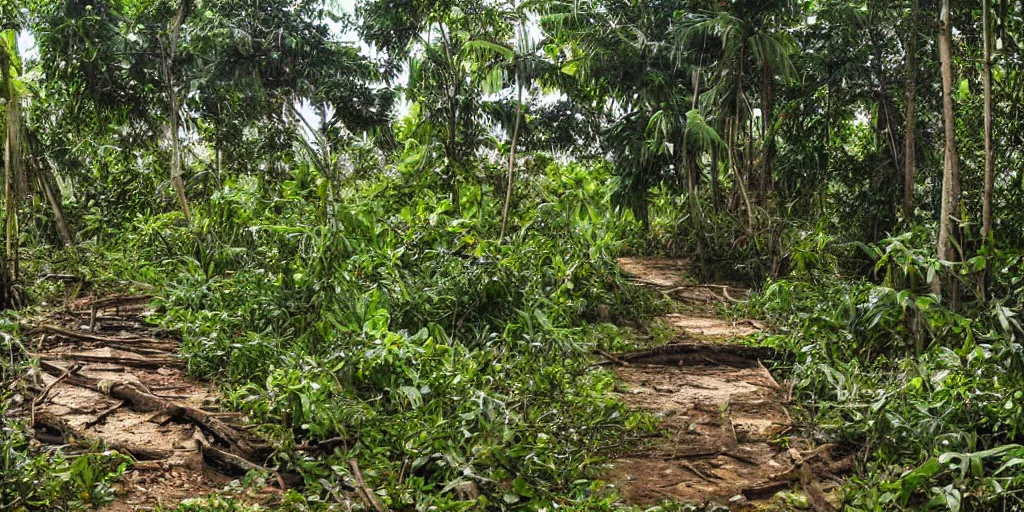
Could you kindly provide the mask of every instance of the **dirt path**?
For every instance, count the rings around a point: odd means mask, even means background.
[[[749,507],[751,503],[772,498],[777,491],[789,489],[801,480],[801,472],[815,464],[815,476],[805,477],[803,487],[811,506],[819,511],[832,509],[821,489],[829,487],[818,482],[828,471],[841,472],[841,465],[830,460],[830,446],[814,447],[794,437],[787,437],[793,427],[785,405],[789,395],[759,360],[773,357],[771,351],[729,342],[755,333],[762,327],[755,321],[729,322],[715,316],[714,305],[746,295],[747,291],[734,286],[685,283],[686,262],[680,260],[624,258],[618,262],[625,273],[638,282],[684,300],[687,312],[670,314],[660,319],[678,333],[670,344],[645,351],[617,355],[616,373],[624,388],[622,399],[630,406],[650,412],[661,420],[660,435],[612,461],[609,477],[627,503],[647,506],[667,500],[691,503],[728,503],[738,509]]]
[[[174,336],[147,324],[149,295],[78,299],[65,310],[24,321],[21,330],[27,334],[26,344],[40,360],[41,372],[34,376],[35,395],[29,415],[39,442],[64,445],[65,452],[86,451],[98,441],[132,456],[137,462],[117,486],[117,500],[104,509],[113,511],[151,509],[156,506],[167,506],[189,497],[200,497],[221,489],[225,483],[259,465],[267,450],[245,432],[243,419],[237,414],[218,410],[218,396],[208,385],[185,378],[183,363],[177,356],[178,342]]]

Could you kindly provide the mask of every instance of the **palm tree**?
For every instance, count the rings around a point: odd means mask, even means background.
[[[709,14],[692,16],[675,28],[676,48],[708,46],[710,40],[721,48],[707,65],[713,74],[709,90],[716,99],[724,116],[732,116],[737,129],[732,134],[741,138],[726,140],[727,145],[742,144],[744,139],[751,140],[756,136],[760,138],[758,179],[749,178],[752,183],[756,182],[764,200],[772,181],[772,164],[775,152],[774,81],[777,74],[789,82],[796,81],[796,71],[790,57],[798,48],[796,40],[784,30],[773,9],[728,11],[723,9]],[[749,96],[745,88],[747,82],[753,82],[760,79],[760,101]],[[753,119],[755,104],[761,108],[760,133],[754,133]],[[749,155],[747,161],[750,172],[753,155]],[[720,131],[726,123],[720,123]]]

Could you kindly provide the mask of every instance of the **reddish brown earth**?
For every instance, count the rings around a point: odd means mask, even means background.
[[[223,488],[226,483],[258,464],[256,441],[245,434],[244,419],[239,414],[219,410],[217,393],[208,385],[185,377],[183,363],[177,356],[178,341],[170,333],[162,332],[145,321],[152,312],[147,295],[82,299],[69,303],[65,309],[23,321],[22,331],[29,334],[26,343],[41,362],[28,387],[35,394],[27,414],[35,428],[37,441],[62,445],[66,452],[92,450],[98,441],[135,459],[134,465],[115,486],[117,500],[104,509],[115,511],[143,510],[172,506],[185,498],[206,496]],[[237,446],[229,439],[246,440]]]
[[[628,504],[653,505],[666,500],[689,503],[729,503],[738,510],[772,498],[777,491],[788,490],[800,483],[803,468],[815,465],[815,474],[801,485],[814,508],[827,511],[830,506],[823,490],[834,486],[832,481],[821,481],[829,471],[841,472],[847,462],[834,463],[830,458],[831,446],[813,446],[796,435],[787,408],[788,386],[779,384],[758,359],[767,351],[734,343],[737,339],[758,333],[761,327],[756,321],[729,322],[714,315],[715,303],[747,295],[747,291],[731,286],[686,284],[686,261],[662,259],[624,258],[619,261],[622,270],[640,284],[654,288],[687,302],[686,312],[671,314],[659,319],[678,333],[668,345],[641,353],[618,354],[615,371],[623,389],[620,397],[630,406],[650,413],[660,420],[659,435],[611,461],[607,477]]]

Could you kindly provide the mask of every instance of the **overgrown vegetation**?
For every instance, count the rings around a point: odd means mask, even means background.
[[[301,483],[270,506],[293,510],[332,509],[350,500],[353,459],[385,506],[398,510],[601,510],[623,506],[601,480],[601,461],[654,429],[657,422],[615,400],[613,373],[590,367],[593,351],[630,348],[649,319],[670,306],[621,277],[615,257],[641,254],[688,258],[696,278],[748,284],[757,290],[730,313],[762,318],[772,329],[756,341],[780,349],[775,372],[792,381],[800,436],[836,445],[857,462],[843,490],[848,510],[984,510],[1020,508],[1024,476],[1024,409],[1022,181],[1019,118],[1022,7],[1014,2],[712,1],[619,2],[362,0],[351,3],[217,0],[0,0],[0,108],[4,129],[4,263],[0,267],[0,305],[14,314],[61,307],[67,297],[127,290],[150,290],[161,311],[150,320],[182,335],[181,353],[191,376],[218,383],[227,406],[242,412],[275,447],[269,466],[298,474]],[[113,452],[60,454],[32,442],[22,387],[32,368],[14,322],[5,325],[0,380],[0,508],[77,510],[104,503],[127,461]],[[180,510],[246,510],[259,504],[218,495],[180,505]],[[329,439],[332,448],[314,455],[297,447]]]

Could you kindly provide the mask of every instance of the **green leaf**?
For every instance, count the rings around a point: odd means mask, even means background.
[[[485,55],[497,55],[509,61],[513,60],[515,55],[513,50],[495,42],[479,39],[466,42],[463,46],[463,50],[475,50]]]
[[[516,493],[517,493],[521,496],[532,497],[534,493],[532,489],[526,481],[520,477],[513,480],[512,486]]]

